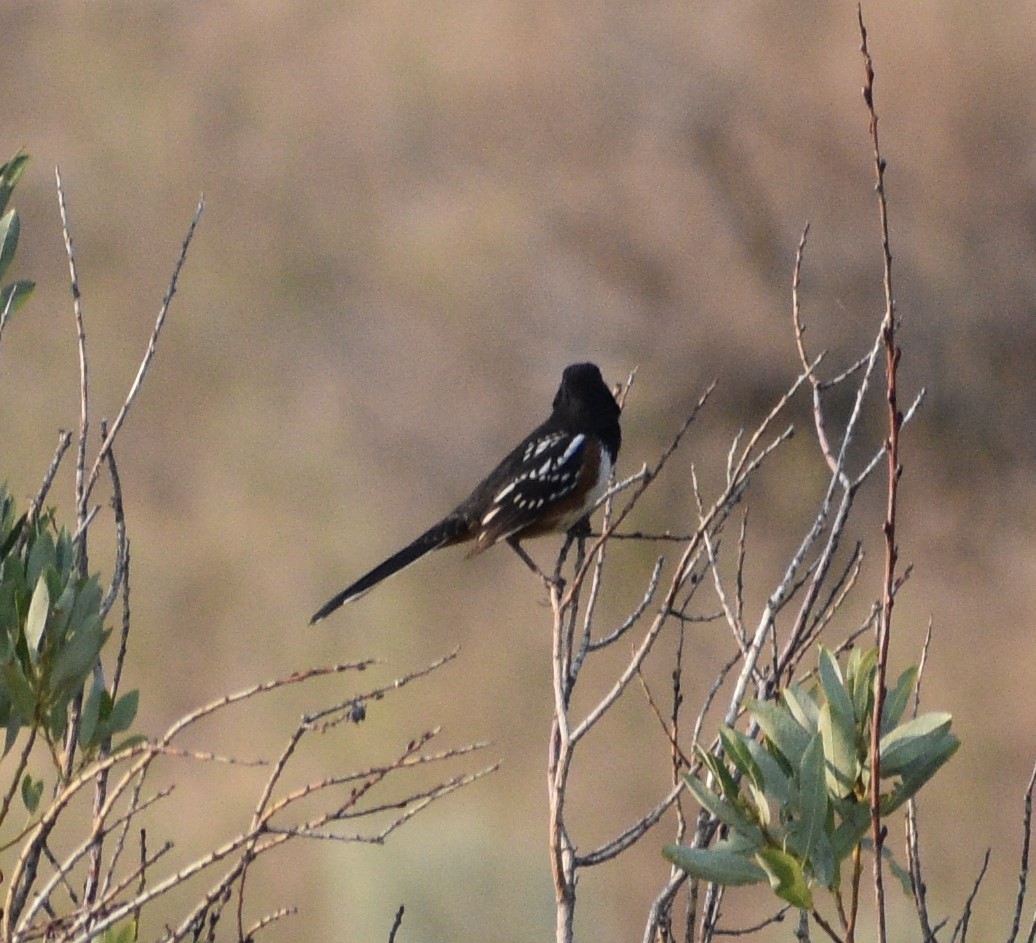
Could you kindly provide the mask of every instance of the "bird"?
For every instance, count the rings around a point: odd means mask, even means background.
[[[533,571],[543,576],[519,543],[525,539],[551,533],[563,533],[587,524],[588,516],[605,492],[614,469],[621,444],[620,407],[594,363],[576,363],[565,368],[548,418],[523,439],[475,488],[466,500],[425,532],[330,599],[309,621],[312,626],[345,604],[357,600],[386,579],[402,571],[432,551],[459,543],[473,543],[468,556],[479,554],[500,541],[506,541]]]

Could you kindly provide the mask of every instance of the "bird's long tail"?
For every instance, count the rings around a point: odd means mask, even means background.
[[[325,618],[344,604],[358,599],[383,581],[413,564],[430,552],[463,539],[468,533],[468,524],[463,518],[452,516],[439,522],[413,541],[336,595],[315,613],[310,622],[311,626]]]

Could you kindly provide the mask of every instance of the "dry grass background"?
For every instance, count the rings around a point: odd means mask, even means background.
[[[380,655],[390,676],[461,644],[460,660],[409,698],[375,715],[362,736],[394,742],[441,721],[451,742],[489,738],[504,770],[432,811],[383,848],[316,847],[268,870],[270,901],[298,901],[304,912],[267,939],[384,940],[398,902],[409,905],[402,940],[543,940],[552,924],[543,785],[549,685],[548,614],[525,570],[506,552],[467,562],[443,553],[313,631],[305,619],[332,591],[449,508],[505,448],[542,418],[564,364],[594,358],[613,381],[640,364],[638,386],[625,419],[624,467],[648,460],[710,379],[721,388],[691,448],[712,475],[733,430],[759,416],[796,369],[788,314],[793,253],[803,222],[813,222],[803,290],[812,343],[846,363],[876,327],[883,301],[854,5],[530,3],[259,3],[8,3],[0,11],[1,155],[23,146],[35,160],[14,201],[24,216],[19,274],[39,282],[38,294],[6,332],[0,364],[1,465],[16,495],[32,493],[62,428],[77,422],[74,336],[51,168],[60,163],[68,195],[90,338],[96,414],[114,414],[134,371],[199,191],[208,205],[153,372],[119,449],[135,562],[131,681],[147,691],[140,721],[149,730],[223,689],[320,661]],[[925,686],[928,705],[951,710],[964,745],[923,806],[934,906],[958,907],[989,844],[995,852],[973,932],[1003,932],[1016,864],[1022,791],[1036,753],[1032,706],[1036,306],[1036,21],[1028,4],[867,3],[886,156],[906,385],[929,387],[928,405],[906,436],[901,556],[919,567],[901,602],[895,660],[911,662],[930,614],[936,637]],[[584,882],[581,939],[639,939],[646,903],[663,879],[662,833],[620,872]],[[778,476],[755,496],[757,596],[812,505],[809,443],[800,437]],[[651,803],[665,774],[600,745],[603,768],[584,778],[587,842]],[[199,780],[193,815],[175,823],[184,844],[204,836],[226,814],[240,814],[238,782],[217,790]],[[252,747],[303,704],[243,717],[235,736]],[[680,473],[655,495],[656,522],[688,513]],[[608,729],[661,751],[632,709]],[[702,679],[710,678],[720,644],[702,636]],[[647,565],[646,550],[625,555],[632,573]],[[615,611],[638,591],[623,579]],[[861,530],[878,547],[877,514]]]

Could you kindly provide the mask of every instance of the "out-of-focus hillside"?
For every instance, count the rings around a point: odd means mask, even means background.
[[[542,419],[564,364],[594,358],[613,382],[639,364],[638,384],[625,418],[624,468],[649,460],[712,378],[721,384],[691,447],[704,475],[716,477],[733,431],[758,419],[797,369],[789,318],[792,258],[804,222],[812,222],[802,290],[812,346],[847,364],[872,335],[884,303],[855,4],[768,4],[292,3],[261,3],[9,4],[0,12],[0,158],[24,147],[34,161],[14,200],[23,217],[19,274],[39,282],[36,296],[5,332],[0,358],[0,470],[20,497],[33,493],[61,428],[77,423],[77,362],[52,168],[60,163],[77,248],[98,414],[114,414],[133,375],[200,190],[208,204],[149,383],[124,434],[120,456],[134,551],[134,682],[149,691],[141,722],[153,728],[222,689],[315,662],[377,654],[393,674],[462,644],[448,680],[433,679],[398,716],[400,740],[440,721],[452,742],[491,738],[503,771],[435,809],[383,849],[323,848],[269,879],[304,911],[268,939],[384,939],[398,902],[408,903],[407,938],[441,941],[543,939],[551,925],[542,770],[549,719],[548,613],[526,571],[503,551],[468,563],[440,554],[314,631],[303,626],[330,593],[448,509],[513,441]],[[918,567],[901,600],[898,663],[912,662],[930,614],[936,633],[924,689],[929,705],[951,710],[965,746],[933,786],[923,816],[935,907],[960,906],[989,844],[996,850],[975,921],[999,931],[1013,890],[1022,791],[1036,753],[1032,707],[1036,385],[1036,21],[1028,4],[867,3],[888,179],[906,395],[927,386],[927,405],[907,434],[901,554]],[[639,938],[646,904],[664,879],[660,833],[627,870],[586,880],[580,937],[605,942]],[[790,474],[756,496],[757,596],[805,524],[811,478]],[[613,765],[592,803],[624,824],[653,802],[666,774]],[[685,463],[644,514],[688,516]],[[219,796],[199,816],[199,833],[229,805]],[[703,684],[720,648],[702,637]],[[877,556],[880,516],[864,534]]]

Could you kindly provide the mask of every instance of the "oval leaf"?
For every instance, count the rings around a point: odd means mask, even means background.
[[[834,720],[844,727],[855,730],[855,716],[853,703],[837,661],[828,649],[820,647],[819,674],[823,691],[831,710]]]
[[[835,797],[844,798],[853,791],[858,771],[855,747],[855,729],[850,718],[837,719],[829,701],[821,708],[819,725],[826,762],[826,780],[828,789]]]
[[[722,823],[729,826],[751,842],[762,844],[762,832],[742,809],[718,796],[694,775],[688,774],[685,778],[685,783],[703,809]]]
[[[884,736],[898,725],[904,713],[915,685],[918,671],[916,667],[912,667],[905,670],[901,675],[894,689],[888,693],[883,705],[881,724],[881,735]]]
[[[799,909],[812,911],[813,907],[813,899],[800,863],[791,855],[777,848],[765,848],[756,853],[756,859],[766,872],[772,888],[777,895]]]
[[[811,695],[798,684],[791,684],[780,693],[796,721],[807,731],[811,733],[816,731],[817,727],[819,710],[817,703]]]
[[[755,863],[744,856],[733,852],[689,847],[680,845],[666,845],[663,850],[663,855],[672,863],[694,877],[725,886],[732,886],[756,884],[767,880],[767,873]]]
[[[16,210],[12,209],[5,214],[0,220],[0,279],[2,279],[14,258],[18,243],[20,227],[19,218]]]
[[[132,725],[137,713],[139,702],[139,690],[133,690],[120,697],[113,707],[108,720],[109,729],[112,734],[124,732]]]
[[[904,774],[915,764],[925,765],[949,730],[953,716],[945,712],[931,712],[922,715],[897,727],[883,738],[880,743],[882,777]]]
[[[23,803],[31,816],[36,810],[45,785],[42,779],[34,780],[29,774],[25,774],[21,783],[21,795]]]
[[[26,641],[31,658],[35,661],[39,651],[40,642],[43,636],[50,605],[50,596],[45,573],[41,573],[37,581],[30,604],[25,626]]]
[[[809,743],[810,735],[794,718],[787,707],[767,701],[748,700],[747,708],[759,724],[766,736],[785,759],[790,767],[794,769],[800,764],[802,756]]]

